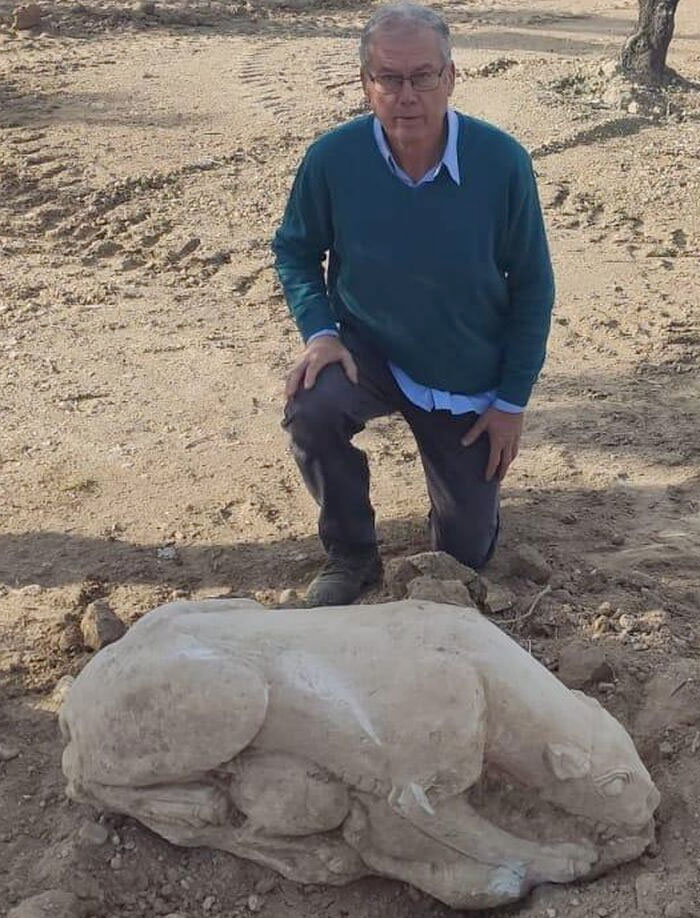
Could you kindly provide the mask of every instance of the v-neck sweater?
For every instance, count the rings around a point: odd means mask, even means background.
[[[359,117],[326,134],[311,145],[297,173],[284,217],[273,244],[278,272],[292,314],[304,339],[334,324],[353,326],[379,352],[424,386],[467,395],[495,389],[498,398],[524,407],[543,363],[555,285],[530,156],[512,137],[487,123],[460,113],[458,148],[460,182],[457,186],[443,169],[432,182],[411,189],[388,169],[374,139],[372,116]],[[323,258],[328,254],[327,272],[323,271]]]

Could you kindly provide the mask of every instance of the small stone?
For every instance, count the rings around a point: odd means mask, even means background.
[[[541,553],[533,546],[525,544],[517,547],[514,552],[511,564],[513,573],[542,584],[547,582],[551,576],[551,567]]]
[[[599,615],[603,615],[608,616],[612,615],[614,611],[610,602],[605,601],[598,606],[597,613]]]
[[[281,591],[279,595],[279,603],[282,605],[290,603],[295,603],[299,601],[299,597],[297,591],[291,588],[289,588]]]
[[[606,918],[609,914],[609,910],[605,907],[601,906],[597,908],[596,913],[599,917],[600,918]]]
[[[489,613],[496,614],[507,611],[513,607],[516,601],[516,596],[512,590],[487,580],[483,579],[486,590],[485,610]]]
[[[59,636],[57,644],[59,649],[66,652],[77,650],[83,647],[83,638],[81,630],[77,622],[69,621]]]
[[[577,641],[573,641],[564,647],[560,653],[558,674],[560,681],[570,688],[575,689],[580,689],[595,683],[611,683],[613,679],[613,672],[604,652],[600,648]]]
[[[25,900],[8,912],[7,918],[83,918],[87,910],[85,903],[81,903],[77,896],[71,892],[57,889],[52,889]]]
[[[627,112],[631,114],[637,114],[639,111],[639,103],[633,100],[628,104],[627,108]]]
[[[12,25],[15,30],[26,30],[34,28],[40,25],[42,16],[42,9],[35,3],[31,3],[24,6],[17,7],[13,13],[13,20]]]
[[[659,746],[659,751],[661,755],[665,757],[670,757],[675,752],[673,744],[667,741],[663,741]]]
[[[557,918],[557,912],[555,908],[547,908],[545,911],[546,918]]]
[[[259,896],[255,894],[251,894],[248,898],[247,902],[247,906],[250,911],[254,913],[260,911],[264,904],[264,900]]]
[[[0,743],[0,762],[7,762],[19,756],[20,752],[20,748],[13,745],[9,745],[4,743]]]
[[[462,582],[455,580],[440,580],[427,576],[419,576],[408,584],[407,595],[409,599],[429,601],[439,603],[452,604],[468,608],[473,606],[473,601],[470,592]]]
[[[108,830],[104,825],[91,821],[87,821],[81,826],[78,835],[80,843],[90,846],[100,846],[105,844],[109,836]]]
[[[126,627],[121,620],[113,611],[107,602],[103,600],[97,600],[89,605],[81,621],[80,627],[85,645],[94,650],[98,650],[118,640],[126,631]]]
[[[209,912],[213,907],[216,900],[214,896],[210,895],[203,900],[202,904],[202,908],[205,912]]]
[[[617,547],[621,546],[625,544],[625,537],[620,533],[613,533],[610,538],[610,541],[612,545]]]
[[[683,918],[683,909],[681,903],[677,900],[673,900],[667,904],[664,911],[665,918]]]
[[[123,860],[120,854],[116,854],[111,858],[109,862],[111,869],[117,871],[122,869],[123,865]]]
[[[451,581],[458,581],[468,587],[474,602],[481,602],[485,597],[485,588],[477,572],[461,563],[444,552],[424,552],[407,557],[390,559],[385,566],[385,585],[394,598],[399,599],[406,597],[408,585],[414,579],[422,575],[436,580]]]
[[[161,560],[173,561],[177,560],[178,556],[177,550],[174,546],[168,545],[157,549],[156,555]]]
[[[607,694],[611,693],[615,691],[615,684],[611,682],[600,682],[597,687],[601,693]]]

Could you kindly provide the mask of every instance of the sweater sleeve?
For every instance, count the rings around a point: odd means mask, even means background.
[[[316,332],[335,327],[335,318],[329,302],[323,266],[323,260],[332,243],[333,235],[328,188],[317,147],[312,145],[298,169],[281,224],[275,235],[273,242],[276,269],[291,313],[305,342]]]
[[[506,237],[505,265],[510,301],[510,310],[500,384],[497,393],[498,398],[522,406],[526,405],[544,361],[554,299],[554,279],[535,177],[529,155],[523,151],[509,185],[509,213]]]

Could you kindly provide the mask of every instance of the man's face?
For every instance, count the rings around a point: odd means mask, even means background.
[[[371,109],[380,121],[390,141],[401,147],[414,144],[419,145],[438,141],[442,134],[448,101],[455,84],[455,68],[452,62],[444,65],[438,35],[428,26],[388,28],[377,32],[370,41],[368,69],[362,73],[363,88]],[[442,72],[436,88],[428,91],[417,91],[406,79],[401,89],[394,93],[383,92],[379,84],[371,78],[391,76],[416,77]]]

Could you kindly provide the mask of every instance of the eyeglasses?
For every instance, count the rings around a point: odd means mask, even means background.
[[[418,92],[429,92],[437,89],[442,75],[448,65],[444,65],[439,71],[422,71],[407,77],[391,74],[383,74],[375,75],[367,72],[368,79],[372,81],[379,93],[384,94],[397,94],[401,92],[404,82],[409,82],[414,90]]]

